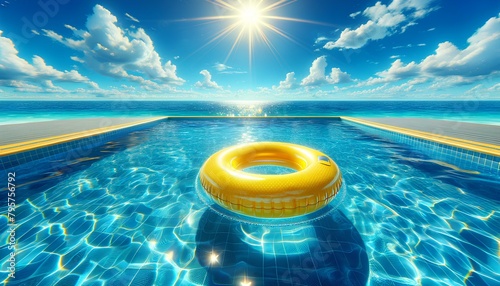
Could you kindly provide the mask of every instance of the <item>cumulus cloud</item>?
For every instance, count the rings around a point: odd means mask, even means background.
[[[325,70],[327,66],[326,57],[322,56],[313,61],[312,65],[309,70],[310,71],[308,76],[302,80],[301,85],[305,86],[320,85],[326,83],[327,81],[326,82]]]
[[[328,78],[327,79],[329,83],[335,84],[342,83],[346,83],[351,81],[351,79],[350,75],[345,72],[343,72],[338,68],[332,68],[331,72]]]
[[[406,65],[399,59],[397,59],[397,60],[393,62],[391,66],[388,70],[377,73],[377,75],[384,78],[388,78],[392,80],[397,80],[410,77],[414,77],[420,73],[420,69],[419,65],[412,61],[412,62]]]
[[[3,32],[0,30],[0,84],[17,88],[22,91],[38,91],[40,88],[33,85],[32,83],[37,83],[42,84],[48,81],[52,81],[84,83],[91,84],[90,80],[75,70],[66,71],[61,71],[47,64],[43,58],[37,55],[33,56],[31,63],[20,57],[18,52],[12,40],[3,36]],[[32,84],[28,84],[24,81],[30,81]]]
[[[450,42],[444,42],[439,44],[434,54],[428,56],[419,63],[413,62],[405,64],[399,59],[393,62],[389,69],[378,73],[379,78],[373,78],[367,81],[372,84],[398,80],[417,76],[433,78],[437,77],[441,78],[446,77],[450,78],[444,83],[450,85],[463,84],[467,84],[490,75],[500,72],[500,54],[497,49],[500,45],[500,13],[497,17],[492,17],[467,40],[468,45],[465,49],[461,50]]]
[[[347,28],[342,31],[340,37],[334,41],[330,41],[324,45],[325,49],[343,48],[358,49],[364,46],[370,41],[382,39],[396,32],[401,25],[401,32],[405,32],[408,27],[416,24],[414,21],[424,16],[432,10],[429,6],[433,0],[394,0],[388,5],[383,4],[379,1],[373,6],[366,8],[361,14],[369,19],[367,22],[354,29]],[[352,13],[351,17],[356,17],[360,13]]]
[[[88,17],[85,30],[72,29],[75,38],[65,38],[53,31],[47,30],[43,30],[46,36],[51,38],[75,50],[83,53],[82,61],[91,68],[105,75],[118,78],[124,78],[145,85],[152,85],[156,80],[163,83],[181,85],[186,81],[176,75],[176,66],[169,61],[163,64],[161,59],[155,48],[151,39],[141,27],[135,30],[124,30],[117,25],[117,18],[101,5],[96,5],[93,9],[93,14]]]
[[[325,70],[327,66],[326,56],[322,56],[313,61],[312,65],[309,70],[309,75],[302,80],[301,83],[302,86],[316,86],[324,84],[332,84],[345,83],[351,81],[350,76],[346,73],[337,68],[332,68],[330,75],[325,75]]]
[[[339,39],[335,41],[331,41],[326,43],[323,48],[330,50],[336,48],[347,48],[356,49],[360,48],[366,44],[370,40],[376,40],[381,39],[387,36],[387,28],[377,25],[374,21],[369,20],[366,24],[362,24],[361,26],[354,30],[348,28],[344,30],[341,34]]]
[[[203,81],[199,81],[195,83],[195,86],[200,88],[213,89],[222,89],[222,87],[218,85],[215,81],[212,80],[212,77],[209,71],[207,70],[203,70],[199,73],[204,77]]]
[[[433,55],[429,56],[422,61],[421,66],[422,70],[427,73],[440,76],[452,75],[469,76],[474,76],[487,75],[500,70],[500,55],[498,47],[500,46],[500,13],[497,17],[492,17],[467,40],[468,46],[463,50],[458,49],[456,46],[449,42],[445,42],[440,44]]]
[[[298,87],[299,85],[296,78],[295,77],[295,72],[290,72],[286,74],[286,77],[284,81],[280,81],[279,86],[278,85],[277,89],[282,89],[284,90],[289,89],[293,89]]]
[[[0,79],[15,79],[21,77],[36,76],[36,69],[24,59],[18,56],[18,51],[15,46],[11,39],[2,36],[3,32],[4,31],[0,31]]]

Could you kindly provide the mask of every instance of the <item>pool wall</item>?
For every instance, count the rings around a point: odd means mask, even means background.
[[[389,127],[385,125],[348,117],[328,116],[271,116],[267,117],[236,117],[244,119],[301,118],[322,118],[334,120],[341,120],[347,124],[353,125],[365,132],[389,139],[395,142],[404,144],[434,159],[439,160],[466,170],[472,170],[496,176],[500,174],[500,146],[446,137],[434,134]],[[98,130],[90,130],[61,137],[56,140],[41,140],[32,144],[27,143],[15,144],[10,148],[3,148],[11,146],[0,146],[0,167],[4,170],[38,160],[56,158],[61,156],[78,158],[84,156],[89,150],[100,146],[110,141],[124,136],[132,132],[150,128],[164,120],[187,119],[205,119],[209,118],[220,119],[235,119],[235,117],[215,116],[174,116],[172,117],[164,117],[118,126],[112,126]]]
[[[500,156],[494,154],[498,152],[500,155],[500,150],[493,148],[484,148],[480,146],[475,147],[471,144],[468,149],[433,141],[432,138],[426,139],[425,136],[417,136],[379,127],[375,125],[368,126],[361,121],[354,121],[349,118],[342,118],[345,123],[355,126],[361,130],[393,141],[397,143],[404,144],[432,158],[455,166],[465,170],[470,170],[496,176],[500,175]],[[428,136],[432,137],[433,133]]]
[[[44,159],[54,159],[62,156],[68,159],[74,159],[82,157],[89,153],[89,150],[101,146],[110,141],[125,136],[129,133],[153,127],[165,118],[158,118],[142,122],[109,127],[81,132],[64,136],[55,140],[48,139],[36,144],[13,144],[11,149],[2,147],[0,155],[0,168],[6,170],[23,164],[35,162]]]

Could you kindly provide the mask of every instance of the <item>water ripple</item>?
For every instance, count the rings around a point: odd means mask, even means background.
[[[17,279],[8,281],[9,285],[186,285],[209,285],[222,281],[236,285],[244,278],[257,284],[304,285],[327,285],[333,281],[346,285],[359,285],[367,282],[372,285],[499,285],[500,225],[499,203],[475,190],[474,182],[487,189],[500,189],[497,181],[439,164],[419,154],[381,138],[374,138],[338,121],[312,120],[237,120],[176,120],[165,123],[154,129],[144,143],[109,155],[98,160],[87,161],[88,168],[76,171],[52,187],[34,192],[17,207]],[[306,224],[270,229],[264,229],[227,219],[211,211],[198,197],[196,191],[196,177],[203,162],[214,152],[238,142],[273,141],[292,142],[321,150],[332,157],[340,167],[347,183],[347,195],[340,207],[323,218]],[[4,270],[9,252],[5,247],[0,247],[0,257]],[[1,231],[0,240],[7,241],[7,231]],[[462,177],[468,184],[452,183]],[[0,279],[7,279],[7,272],[0,272]],[[4,226],[7,220],[2,216],[0,225]]]

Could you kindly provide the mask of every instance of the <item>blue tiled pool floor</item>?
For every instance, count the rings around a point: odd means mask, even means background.
[[[495,285],[500,283],[499,240],[500,234],[499,197],[490,194],[500,189],[497,178],[464,172],[448,167],[403,146],[370,134],[336,120],[313,119],[231,120],[179,120],[167,120],[150,131],[142,133],[140,142],[126,149],[119,149],[105,157],[87,162],[85,167],[66,174],[63,179],[52,185],[28,184],[17,191],[28,194],[16,209],[17,225],[17,278],[8,281],[8,285],[131,285],[246,285],[330,285]],[[309,222],[278,227],[243,223],[220,215],[205,204],[197,194],[198,169],[210,155],[227,146],[256,141],[279,141],[305,145],[328,154],[341,168],[346,184],[346,196],[340,206],[323,218]],[[2,280],[7,278],[6,265],[8,250],[3,245],[0,250]],[[7,240],[6,217],[2,216],[0,239]],[[29,172],[20,165],[15,172]]]

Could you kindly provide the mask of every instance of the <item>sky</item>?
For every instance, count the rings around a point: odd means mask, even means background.
[[[457,100],[468,98],[483,100],[500,100],[500,0],[391,0],[387,1],[279,0],[119,0],[0,0],[0,99],[72,100],[77,99],[212,100]]]

